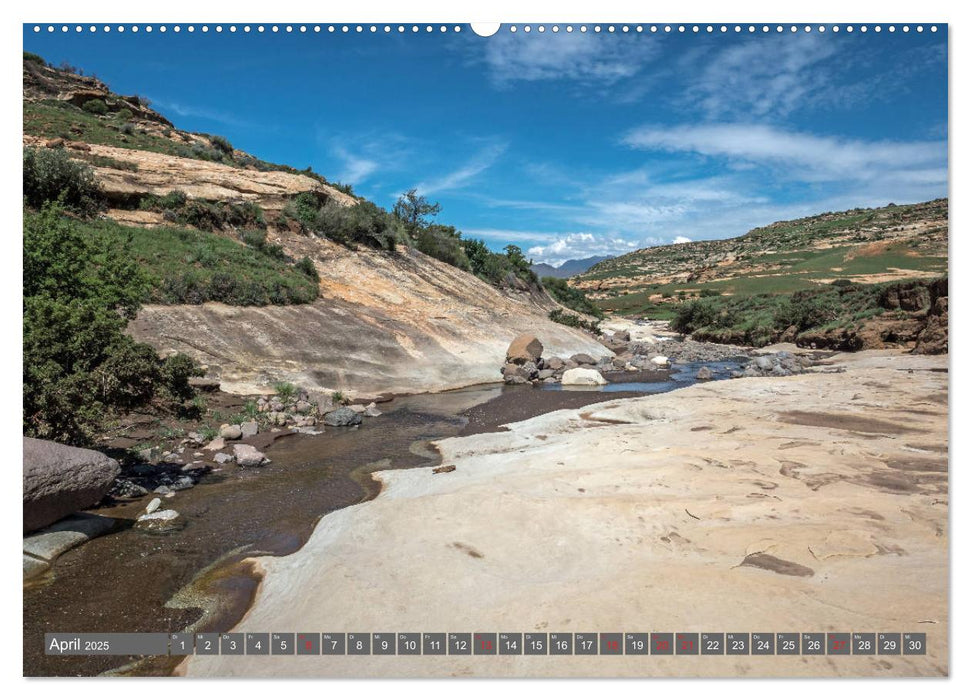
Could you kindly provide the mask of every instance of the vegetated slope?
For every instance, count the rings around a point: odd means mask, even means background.
[[[101,236],[117,235],[156,282],[152,297],[158,303],[144,307],[127,331],[165,353],[181,350],[204,365],[232,391],[263,391],[276,380],[294,381],[309,389],[338,389],[348,393],[403,392],[450,388],[496,380],[509,342],[519,332],[534,332],[553,354],[608,354],[591,336],[549,320],[549,313],[562,308],[537,285],[516,277],[514,256],[485,253],[489,276],[506,280],[492,285],[460,268],[425,255],[393,229],[390,215],[316,173],[268,163],[234,148],[222,137],[181,132],[140,97],[115,95],[102,82],[24,56],[24,147],[59,151],[90,166],[107,204],[106,216],[115,221],[84,224]],[[309,201],[334,223],[339,242],[306,227],[298,209]],[[443,229],[432,232],[454,247],[458,237]],[[318,297],[304,293],[309,278],[317,285]]]
[[[624,313],[671,317],[679,301],[705,295],[742,295],[789,292],[819,287],[840,278],[864,284],[919,278],[932,278],[946,273],[948,249],[948,200],[941,199],[923,203],[831,213],[759,227],[740,237],[647,248],[601,262],[570,282],[587,293],[603,308]]]

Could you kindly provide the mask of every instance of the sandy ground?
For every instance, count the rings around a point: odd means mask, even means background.
[[[927,656],[565,657],[436,657],[352,656],[190,657],[182,670],[193,676],[940,676],[948,674],[947,358],[874,351],[834,357],[825,373],[779,378],[755,378],[705,384],[658,396],[620,400],[549,414],[513,425],[508,432],[449,439],[439,443],[452,472],[435,474],[429,469],[380,472],[384,490],[375,500],[325,516],[301,551],[287,557],[258,559],[266,574],[253,606],[235,631],[434,632],[718,632],[926,632]]]

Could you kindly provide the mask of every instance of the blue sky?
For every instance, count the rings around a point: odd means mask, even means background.
[[[24,46],[56,64],[66,61],[98,76],[119,93],[145,95],[181,129],[226,135],[234,145],[267,160],[312,168],[389,208],[400,193],[413,186],[443,205],[439,219],[497,248],[516,242],[537,261],[557,263],[570,258],[617,254],[649,245],[734,236],[776,220],[847,208],[919,201],[947,195],[947,42],[945,26],[935,32],[819,32],[679,34],[507,31],[485,39],[470,32],[342,33],[174,33],[34,32],[26,25]]]

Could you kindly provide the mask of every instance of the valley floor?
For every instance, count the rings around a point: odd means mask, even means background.
[[[948,356],[914,356],[891,350],[836,355],[812,374],[706,383],[663,395],[614,401],[547,414],[510,426],[509,431],[446,439],[438,443],[450,472],[433,473],[432,468],[378,472],[383,491],[376,499],[325,515],[304,547],[290,556],[255,559],[264,576],[253,605],[234,631],[481,632],[731,632],[926,632],[927,656],[606,657],[190,656],[180,670],[188,675],[401,677],[432,676],[944,676],[948,674]]]

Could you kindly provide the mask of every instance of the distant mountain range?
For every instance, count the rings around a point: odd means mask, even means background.
[[[555,267],[545,263],[534,264],[531,269],[540,277],[546,277],[567,278],[584,273],[595,265],[605,260],[610,259],[610,256],[594,256],[582,259],[574,259],[566,261],[560,265]]]

